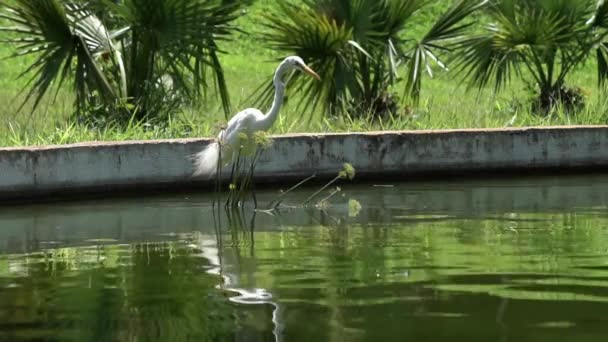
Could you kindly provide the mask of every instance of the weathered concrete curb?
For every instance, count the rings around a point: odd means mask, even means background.
[[[426,131],[405,131],[338,134],[299,134],[275,136],[273,145],[262,155],[256,171],[256,180],[277,182],[303,178],[315,173],[321,177],[333,177],[346,161],[356,168],[358,176],[371,177],[405,177],[435,173],[489,172],[505,170],[571,169],[575,168],[595,169],[608,167],[608,126],[575,126],[567,127]],[[0,199],[37,198],[58,194],[85,192],[98,193],[134,189],[204,185],[209,182],[192,179],[192,166],[189,157],[199,151],[208,143],[209,139],[185,139],[178,140],[89,143],[60,146],[0,149]]]

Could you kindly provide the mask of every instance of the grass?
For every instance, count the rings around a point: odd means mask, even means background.
[[[530,112],[526,101],[530,96],[523,81],[514,81],[508,90],[498,95],[489,90],[480,92],[467,90],[459,76],[449,72],[437,73],[434,79],[426,78],[423,82],[423,86],[419,108],[375,122],[364,118],[353,119],[347,115],[342,117],[328,117],[320,113],[301,113],[295,106],[298,94],[289,94],[285,106],[270,133],[306,132],[337,132],[381,130],[470,128],[480,128],[514,126],[589,124],[605,124],[608,120],[608,101],[596,86],[594,65],[590,62],[572,74],[568,85],[581,87],[587,95],[587,106],[576,113],[567,114],[559,110],[548,116],[539,116]],[[210,96],[208,101],[177,113],[167,124],[141,123],[133,122],[127,127],[112,126],[96,129],[87,128],[71,119],[73,96],[69,89],[62,89],[53,103],[48,97],[38,111],[32,113],[27,106],[17,112],[23,98],[21,93],[26,84],[27,78],[16,79],[19,73],[23,71],[31,60],[26,58],[0,60],[0,103],[4,104],[0,109],[0,146],[59,144],[97,140],[108,141],[117,140],[199,137],[215,135],[219,124],[226,121],[219,104]],[[235,113],[249,106],[251,101],[250,97],[254,90],[272,75],[280,55],[263,47],[255,37],[261,15],[273,7],[275,0],[257,0],[238,21],[238,26],[245,32],[235,34],[235,40],[223,44],[223,49],[228,52],[222,59]],[[418,16],[409,28],[415,32],[422,31],[424,27],[447,3],[441,2]],[[0,57],[9,56],[12,50],[6,43],[0,46]],[[394,91],[399,95],[403,90],[398,86]]]

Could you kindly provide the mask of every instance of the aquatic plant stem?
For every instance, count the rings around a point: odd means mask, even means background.
[[[338,180],[342,178],[342,177],[343,176],[339,175],[337,176],[325,185],[320,189],[307,198],[303,203],[302,201],[302,206],[304,206],[308,204],[311,200],[324,190],[330,186]]]

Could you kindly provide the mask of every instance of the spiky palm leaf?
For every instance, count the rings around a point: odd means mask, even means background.
[[[118,3],[108,0],[103,0],[106,5],[119,19],[121,23],[129,26],[129,34],[123,38],[129,73],[128,86],[130,96],[145,100],[151,85],[164,75],[168,73],[187,96],[199,95],[201,89],[205,95],[209,87],[209,76],[213,79],[216,86],[226,115],[231,113],[230,102],[222,67],[218,56],[220,52],[216,42],[228,39],[233,29],[231,22],[238,17],[239,3],[223,5],[216,0],[125,0]]]
[[[306,0],[300,7],[283,0],[279,5],[277,13],[271,13],[265,18],[267,31],[262,37],[271,47],[289,54],[299,54],[322,74],[324,81],[316,84],[310,80],[295,81],[293,87],[303,91],[304,110],[323,102],[326,111],[334,113],[345,104],[352,108],[366,110],[384,108],[382,103],[390,87],[396,80],[397,69],[401,62],[408,61],[406,85],[407,95],[416,100],[420,90],[422,69],[430,71],[431,62],[443,67],[439,54],[448,50],[444,45],[460,35],[468,25],[463,23],[467,16],[480,7],[480,0],[460,0],[436,22],[428,33],[420,39],[404,37],[404,29],[415,13],[432,2],[429,0]],[[269,102],[271,89],[268,85],[263,98]]]
[[[598,85],[603,86],[608,79],[608,42],[604,40],[608,32],[608,3],[604,0],[598,0],[595,11],[592,18],[587,23],[592,31],[593,37],[593,42],[597,48],[596,50]]]
[[[33,108],[36,108],[54,82],[57,92],[62,85],[74,72],[77,101],[80,105],[89,92],[97,92],[105,98],[112,100],[117,97],[117,93],[98,66],[93,55],[94,53],[108,50],[111,46],[107,31],[93,14],[80,5],[74,4],[65,7],[60,0],[16,0],[1,3],[5,10],[0,16],[15,26],[0,28],[0,30],[12,33],[14,37],[6,40],[16,45],[17,49],[11,57],[17,57],[36,54],[35,60],[20,76],[33,74],[25,87],[31,87],[23,104],[32,98],[34,99]]]
[[[404,55],[407,62],[407,73],[405,91],[412,100],[417,103],[420,95],[422,74],[425,70],[431,78],[433,75],[432,69],[434,64],[442,69],[447,70],[445,63],[441,61],[442,55],[446,55],[454,45],[454,41],[462,37],[466,29],[473,23],[470,21],[466,22],[466,20],[471,14],[484,7],[487,1],[459,0],[437,19],[427,33],[419,40],[415,41],[414,47]]]
[[[524,70],[531,76],[541,92],[550,91],[563,85],[565,78],[574,67],[586,59],[590,51],[588,27],[585,23],[591,15],[591,2],[574,0],[498,0],[487,3],[486,12],[492,21],[483,32],[473,34],[459,43],[461,51],[457,56],[457,66],[470,81],[470,85],[481,89],[493,81],[495,90],[500,91],[514,75],[522,75]]]
[[[218,41],[228,38],[232,28],[231,23],[238,15],[239,4],[224,5],[215,0],[126,0],[118,2],[107,0],[95,0],[84,5],[81,1],[43,0],[15,0],[0,2],[5,11],[1,16],[14,26],[0,28],[14,34],[7,42],[18,45],[14,57],[32,54],[37,54],[36,60],[21,75],[33,74],[26,100],[34,97],[34,108],[52,85],[58,88],[68,79],[73,77],[78,107],[84,106],[91,98],[101,98],[106,106],[127,100],[135,104],[139,114],[156,114],[158,108],[164,104],[163,95],[158,96],[159,82],[169,75],[184,94],[192,98],[202,90],[205,95],[211,83],[215,84],[226,114],[230,114],[230,102],[222,68],[219,59]],[[115,30],[111,31],[93,11],[109,18]]]
[[[346,26],[319,14],[309,3],[303,7],[287,2],[282,2],[277,5],[281,15],[269,14],[265,16],[265,25],[269,30],[262,37],[271,48],[301,56],[313,69],[323,75],[321,82],[313,81],[296,73],[288,84],[290,89],[295,89],[303,93],[302,102],[304,111],[316,109],[318,105],[322,103],[326,109],[333,112],[340,98],[347,96],[349,88],[354,86],[353,64],[349,57],[348,47],[355,48],[349,43],[353,35],[352,30]],[[274,86],[270,82],[265,85],[261,94],[261,104],[266,105],[270,103]]]
[[[375,61],[377,55],[373,49],[371,55],[365,46],[382,46],[387,31],[377,30],[383,25],[377,21],[386,19],[387,15],[379,13],[385,1],[367,0],[305,0],[303,5],[296,5],[287,1],[280,2],[276,13],[270,13],[265,17],[267,30],[263,37],[270,47],[291,54],[301,55],[316,71],[323,75],[322,82],[317,82],[296,74],[294,79],[289,83],[289,87],[303,94],[301,102],[303,111],[314,110],[322,103],[326,112],[335,113],[345,104],[354,102],[353,99],[360,103],[367,102],[370,97],[377,98],[379,90],[385,90],[387,73]],[[263,93],[263,103],[269,103],[273,86],[269,84]]]

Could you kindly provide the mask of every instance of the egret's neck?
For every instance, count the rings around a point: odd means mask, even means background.
[[[275,93],[273,103],[269,111],[265,114],[263,119],[260,123],[260,127],[262,130],[266,130],[270,128],[278,116],[283,100],[285,88],[285,83],[281,80],[281,76],[278,71],[275,76],[274,81]]]

